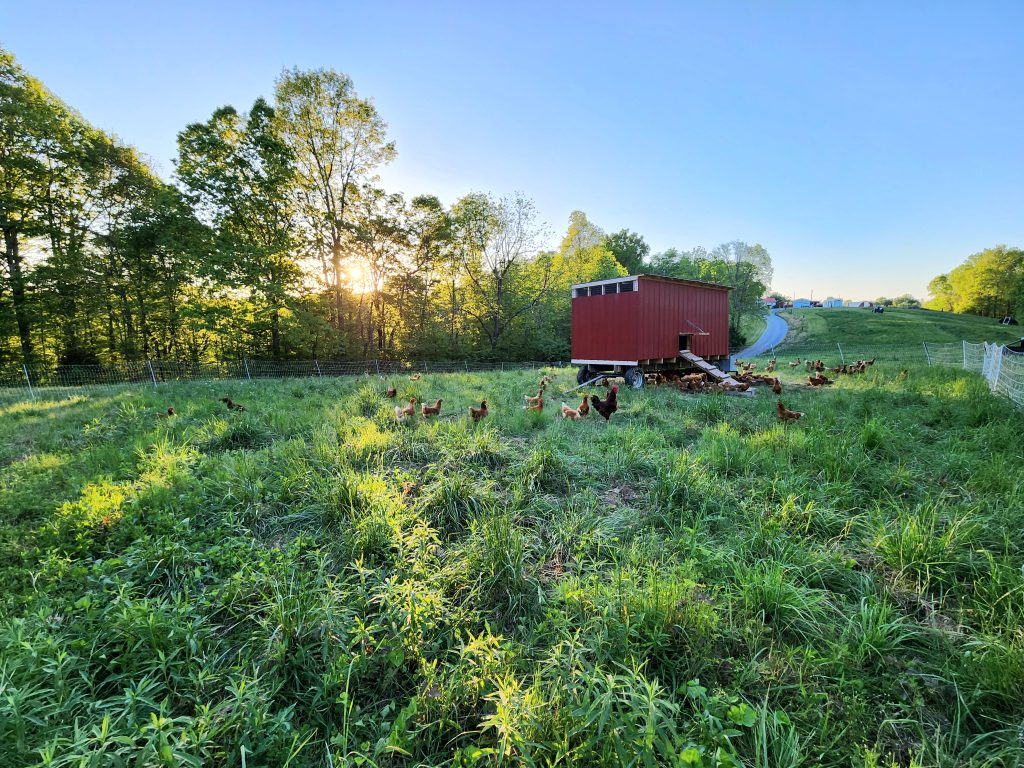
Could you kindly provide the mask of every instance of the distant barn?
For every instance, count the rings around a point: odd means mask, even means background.
[[[571,348],[572,363],[580,366],[578,379],[581,383],[601,373],[623,375],[629,386],[642,387],[645,373],[701,369],[718,376],[707,369],[729,359],[729,287],[711,283],[649,275],[638,275],[572,285],[572,325]]]

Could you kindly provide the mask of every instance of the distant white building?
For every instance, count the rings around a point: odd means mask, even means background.
[[[865,301],[847,300],[844,305],[848,307],[861,308],[870,308],[873,306],[873,302],[869,301]]]
[[[811,300],[803,298],[798,298],[793,301],[793,308],[807,308],[811,306]]]
[[[844,303],[842,299],[836,298],[827,298],[823,303],[823,308],[832,308],[843,307]]]

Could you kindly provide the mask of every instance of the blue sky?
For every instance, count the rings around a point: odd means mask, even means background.
[[[1024,3],[863,2],[477,3],[48,2],[5,2],[0,9],[0,45],[93,123],[137,147],[169,178],[178,130],[226,103],[245,108],[259,95],[269,95],[282,67],[332,67],[352,75],[360,95],[373,97],[398,146],[398,159],[380,174],[388,189],[436,194],[449,203],[468,191],[523,192],[534,199],[556,242],[575,208],[609,231],[627,227],[643,234],[655,251],[741,239],[766,245],[776,264],[775,288],[790,294],[855,298],[909,292],[923,297],[928,280],[979,249],[1000,243],[1024,246],[1024,47]]]

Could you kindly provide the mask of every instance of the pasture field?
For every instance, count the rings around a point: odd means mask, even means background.
[[[882,345],[919,344],[923,342],[946,342],[1015,341],[1024,335],[1024,327],[1018,326],[1006,327],[991,318],[918,309],[886,309],[883,314],[874,314],[871,310],[858,308],[822,309],[807,309],[787,310],[781,313],[790,326],[785,345],[833,345],[837,343],[863,346]]]
[[[1024,420],[974,375],[951,369],[879,364],[822,392],[798,387],[803,371],[782,371],[784,404],[807,415],[791,426],[776,422],[774,396],[683,395],[667,387],[623,392],[612,422],[560,420],[556,396],[542,415],[521,410],[522,395],[536,389],[534,372],[432,375],[394,381],[401,397],[442,398],[446,419],[397,426],[378,377],[163,385],[159,388],[98,391],[0,406],[0,765],[459,766],[1009,766],[1024,762],[1024,539]],[[486,396],[492,415],[475,425],[464,412]],[[555,370],[554,393],[574,385],[574,371]],[[226,394],[247,407],[230,413],[216,399]]]

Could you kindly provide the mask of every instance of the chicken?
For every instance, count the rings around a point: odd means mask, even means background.
[[[590,401],[595,410],[608,422],[611,416],[617,411],[617,395],[619,387],[613,384],[606,400],[602,401],[595,395],[590,395]]]
[[[816,374],[808,377],[808,384],[813,387],[821,386],[825,386],[833,384],[832,380],[822,374]]]
[[[897,381],[903,381],[907,379],[909,375],[909,372],[906,368],[900,371],[897,377]]]
[[[789,363],[789,367],[793,368],[797,367],[802,364],[802,362],[800,358],[798,358],[794,361]]]
[[[167,418],[176,416],[176,413],[173,407],[168,407],[165,412],[159,413],[157,417],[163,418]]]
[[[241,412],[246,410],[242,404],[234,402],[230,397],[224,397],[219,400],[227,405],[228,410],[237,411]]]
[[[787,422],[797,421],[805,415],[803,412],[798,412],[787,409],[780,399],[777,405],[777,414],[780,421]]]
[[[527,398],[527,404],[523,406],[524,410],[530,411],[543,412],[544,401],[541,393],[536,398]]]
[[[411,375],[409,378],[410,381],[418,381],[421,379],[421,375],[417,373],[418,374]]]
[[[401,422],[405,420],[406,418],[415,414],[415,406],[417,402],[416,397],[411,397],[408,405],[403,407],[401,406],[395,406],[395,415],[396,421]]]
[[[780,395],[783,389],[780,380],[776,377],[772,385],[772,390],[775,395]]]
[[[865,361],[862,362],[864,362],[866,366],[873,366],[875,362],[876,358],[874,357],[869,360]]]
[[[428,418],[431,416],[436,416],[440,414],[442,400],[438,399],[432,407],[424,403],[421,406],[421,414],[424,418]]]
[[[487,417],[489,412],[486,400],[482,400],[479,408],[469,407],[469,415],[474,422],[477,422]]]
[[[590,407],[587,396],[585,393],[582,397],[582,401],[580,405],[576,409],[583,418],[588,415],[590,411]]]
[[[397,396],[397,389],[393,386],[389,386],[385,392],[385,396],[392,399]]]
[[[578,409],[574,409],[562,402],[561,405],[561,414],[563,419],[576,420],[580,420],[582,417]]]
[[[776,359],[772,358],[769,362],[766,367],[766,372],[770,373],[775,371],[776,367]]]
[[[543,400],[543,395],[545,390],[545,386],[541,386],[538,390],[537,396],[531,396],[525,395],[524,398],[526,402],[527,406],[534,405]]]

